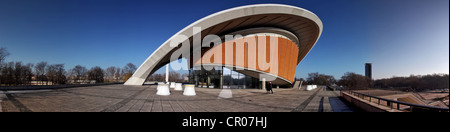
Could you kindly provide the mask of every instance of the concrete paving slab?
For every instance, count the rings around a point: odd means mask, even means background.
[[[181,91],[171,91],[171,95],[167,96],[162,96],[156,95],[156,86],[151,86],[147,85],[143,86],[105,85],[102,86],[98,86],[64,89],[40,91],[21,92],[9,91],[7,96],[4,92],[0,92],[0,109],[4,112],[24,111],[41,112],[81,112],[85,111],[92,112],[290,112],[297,108],[300,108],[305,111],[316,112],[320,111],[327,112],[348,112],[352,110],[344,105],[346,104],[336,100],[337,96],[330,91],[325,91],[321,89],[307,91],[296,89],[273,89],[275,94],[265,94],[265,90],[255,89],[231,89],[227,92],[233,94],[228,98],[222,98],[223,94],[222,89],[196,88],[197,96],[184,96]]]

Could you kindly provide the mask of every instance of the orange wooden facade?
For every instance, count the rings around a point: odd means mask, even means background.
[[[228,65],[256,70],[264,72],[273,74],[288,80],[292,83],[294,81],[296,69],[299,50],[298,45],[288,39],[281,37],[257,36],[248,37],[240,38],[220,44],[212,48],[205,53],[202,53],[202,59],[195,62],[196,65],[203,64],[217,64]],[[278,50],[277,48],[278,55],[277,59],[273,59],[276,61],[270,61],[271,54],[270,50],[277,50],[270,47],[272,41],[273,43],[278,40]],[[266,45],[266,53],[263,52],[259,52],[258,48],[263,48],[264,40]],[[259,61],[264,59],[265,54],[266,65],[259,65]],[[232,50],[224,50],[227,48]]]

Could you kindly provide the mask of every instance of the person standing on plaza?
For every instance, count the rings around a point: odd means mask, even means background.
[[[272,95],[273,93],[272,86],[273,88],[272,83],[273,82],[269,82],[267,86],[266,87],[267,94],[271,93]]]

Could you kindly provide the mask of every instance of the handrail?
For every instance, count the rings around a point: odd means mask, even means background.
[[[364,99],[364,97],[369,97],[369,101],[372,102],[371,99],[372,98],[378,99],[378,104],[380,104],[380,100],[388,102],[387,103],[387,105],[391,107],[392,110],[394,102],[396,105],[397,103],[397,110],[401,110],[399,106],[402,105],[410,106],[410,111],[412,111],[414,107],[415,108],[422,108],[429,109],[429,111],[444,112],[449,112],[449,108],[441,107],[431,106],[416,104],[405,102],[398,101],[374,96],[362,93],[356,92],[349,90],[347,92],[350,94],[355,95],[356,97]],[[346,91],[341,91],[341,92],[345,92]],[[363,97],[360,97],[361,96]]]

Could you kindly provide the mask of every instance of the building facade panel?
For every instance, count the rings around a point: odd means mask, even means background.
[[[207,52],[205,52],[202,58],[193,64],[198,66],[204,64],[209,65],[201,61],[207,58],[211,60],[209,64],[215,64],[219,66],[230,66],[260,71],[264,73],[269,73],[278,76],[287,80],[291,83],[295,80],[295,71],[298,53],[298,48],[296,44],[288,39],[281,37],[277,37],[278,41],[278,61],[271,61],[270,58],[272,53],[270,53],[272,48],[270,44],[271,40],[275,37],[265,36],[257,36],[263,39],[252,36],[237,39],[230,42],[225,42],[219,45],[214,47]],[[241,46],[245,49],[240,49],[237,42],[242,41],[249,38],[254,38],[258,40],[255,44],[256,44],[257,50],[249,50],[248,43],[243,43],[244,46]],[[221,49],[222,53],[226,53],[222,55],[222,62],[214,61],[214,55],[218,55],[221,53],[215,53]],[[267,66],[279,65],[276,67],[269,67],[272,68],[277,68],[277,70],[273,69],[268,69],[263,66],[265,65],[260,65],[259,60],[266,61],[261,63],[261,64],[268,63]],[[258,58],[262,50],[266,52],[265,58]],[[266,49],[258,49],[261,44],[266,44]],[[240,64],[235,62],[242,61],[245,63]],[[251,62],[250,59],[255,59],[256,61]],[[227,47],[233,50],[226,50]],[[256,63],[256,64],[249,65],[249,63]]]

